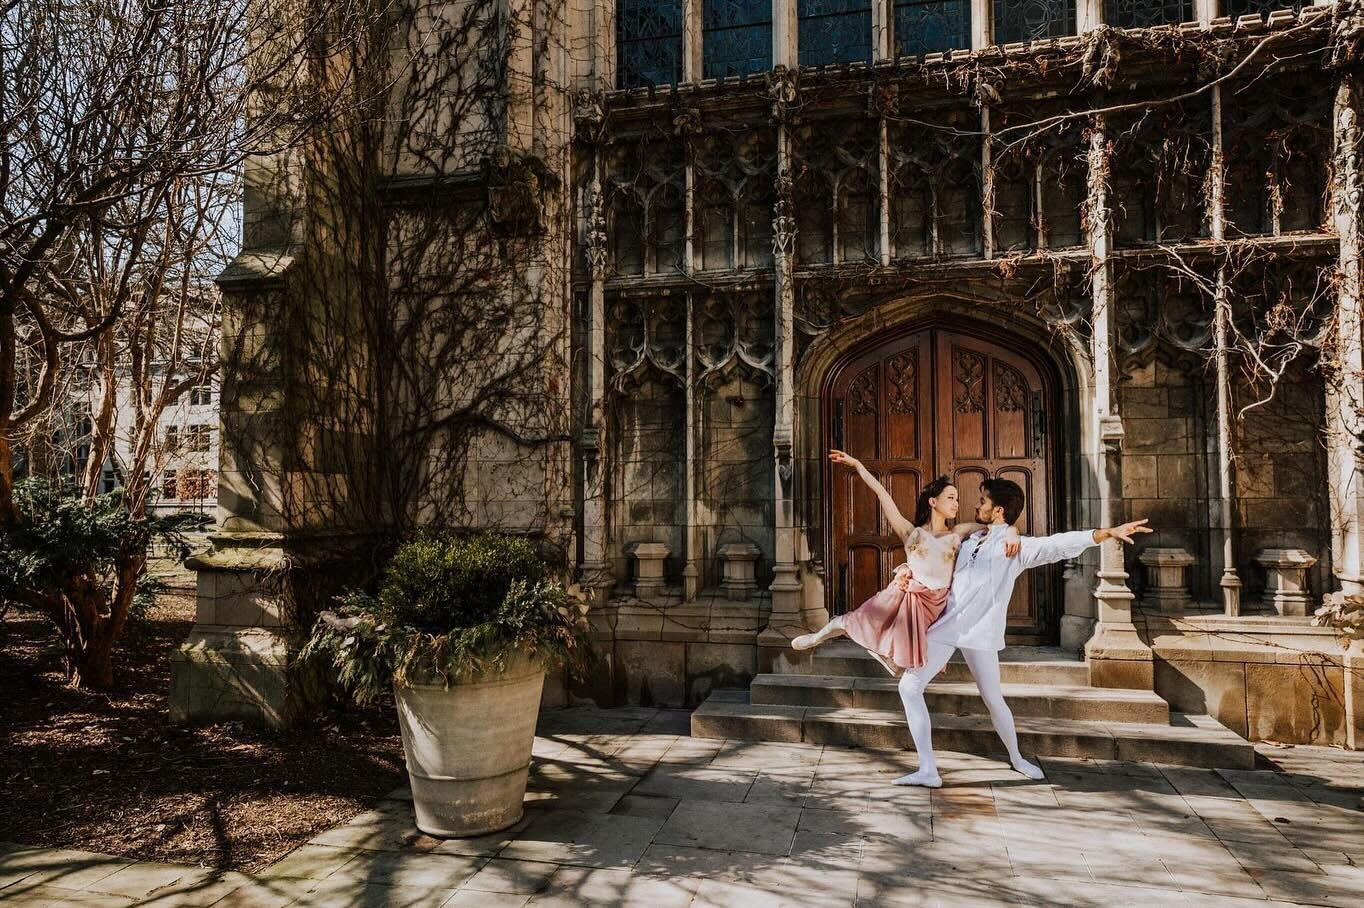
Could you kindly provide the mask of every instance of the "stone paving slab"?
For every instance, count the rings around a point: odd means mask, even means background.
[[[712,906],[1095,905],[1202,905],[1219,908],[1280,905],[1359,905],[1364,894],[1364,754],[1325,748],[1256,746],[1263,766],[1233,771],[1104,759],[1042,758],[1046,780],[1026,781],[996,757],[943,752],[940,761],[945,786],[936,790],[892,786],[891,780],[916,767],[914,753],[894,749],[690,739],[684,711],[571,709],[548,713],[542,719],[524,818],[509,830],[473,839],[436,840],[415,829],[409,792],[400,788],[370,810],[320,834],[259,874],[223,873],[67,850],[0,844],[0,905],[262,908],[363,905],[390,908],[540,908],[562,906]]]

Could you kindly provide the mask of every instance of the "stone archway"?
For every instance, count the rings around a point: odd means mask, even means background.
[[[1084,347],[1061,339],[1044,324],[1012,307],[931,297],[892,301],[820,338],[803,359],[798,374],[802,398],[798,439],[804,488],[801,517],[808,549],[823,576],[818,595],[831,614],[853,607],[888,577],[890,568],[902,558],[897,541],[878,516],[875,500],[850,473],[834,474],[824,454],[830,446],[845,447],[873,467],[907,512],[920,486],[942,472],[954,477],[968,503],[974,500],[980,481],[988,477],[1011,478],[1023,485],[1030,498],[1025,530],[1042,534],[1091,522],[1093,478],[1081,466],[1089,432],[1081,415],[1090,398],[1091,371]],[[1059,637],[1083,640],[1092,626],[1093,610],[1084,579],[1075,574],[1063,589],[1059,571],[1039,572],[1030,584],[1020,584],[1010,608],[1010,641],[1021,644],[1052,643]],[[979,318],[986,305],[990,321]]]

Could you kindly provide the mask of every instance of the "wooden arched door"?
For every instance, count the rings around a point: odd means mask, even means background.
[[[825,447],[841,448],[863,461],[891,493],[902,513],[910,520],[920,489],[938,475],[951,475],[961,494],[960,519],[971,519],[984,478],[1007,478],[1021,485],[1028,501],[1020,526],[1027,535],[1052,532],[1053,493],[1048,413],[1053,390],[1045,372],[1028,357],[993,341],[941,328],[927,328],[861,353],[838,367],[825,399]],[[903,561],[903,547],[882,515],[877,499],[853,471],[826,463],[828,545],[825,577],[831,613],[845,613],[888,583],[894,566]],[[1018,585],[1009,608],[1009,641],[1020,644],[1046,643],[1054,639],[1059,592],[1055,569],[1029,572]]]

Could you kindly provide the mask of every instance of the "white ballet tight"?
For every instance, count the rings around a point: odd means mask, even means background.
[[[931,722],[924,695],[927,685],[947,664],[956,648],[952,646],[929,641],[925,665],[916,669],[907,670],[901,677],[898,685],[912,740],[919,757],[919,770],[897,782],[904,784],[940,784],[931,738]],[[963,656],[987,707],[994,727],[1005,747],[1013,767],[1030,778],[1041,779],[1041,769],[1024,759],[1019,751],[1013,715],[1002,695],[998,652],[991,650],[962,649]]]

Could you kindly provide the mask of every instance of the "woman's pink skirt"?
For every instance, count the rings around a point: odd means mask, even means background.
[[[864,648],[887,658],[902,668],[920,668],[926,661],[927,631],[945,609],[950,588],[930,589],[911,579],[909,591],[901,591],[893,580],[889,586],[868,599],[853,611],[845,615],[843,626],[848,637]]]

